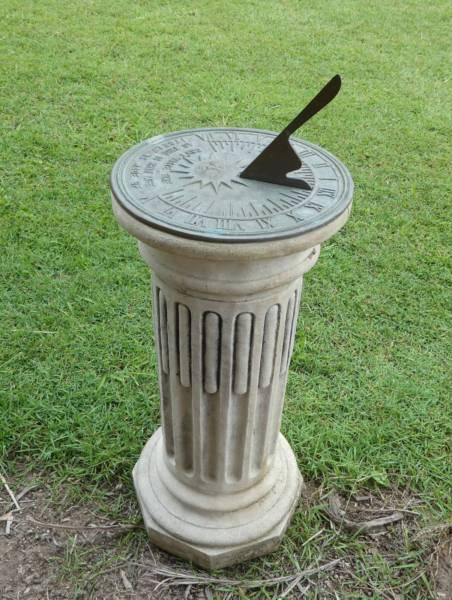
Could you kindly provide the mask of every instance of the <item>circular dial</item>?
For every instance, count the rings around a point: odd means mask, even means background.
[[[111,183],[113,195],[122,206],[135,217],[150,225],[185,237],[221,242],[241,241],[261,241],[291,237],[321,227],[340,215],[351,202],[353,190],[352,178],[346,168],[332,155],[318,146],[305,141],[291,139],[291,145],[302,161],[301,169],[290,173],[290,177],[303,179],[310,185],[311,190],[268,183],[241,178],[240,174],[277,135],[267,131],[248,129],[219,128],[186,130],[152,138],[132,148],[120,157],[113,169]]]

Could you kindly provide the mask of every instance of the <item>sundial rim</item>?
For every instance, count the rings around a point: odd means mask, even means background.
[[[180,237],[207,242],[234,243],[263,242],[297,237],[321,228],[338,218],[351,205],[353,193],[353,179],[344,164],[324,148],[296,137],[290,137],[292,146],[303,162],[302,170],[290,174],[296,177],[297,173],[311,184],[312,190],[308,191],[297,188],[240,178],[239,173],[278,134],[272,131],[260,129],[225,127],[219,128],[210,127],[182,130],[151,137],[131,147],[118,158],[111,173],[111,187],[114,198],[130,215],[146,225]],[[227,139],[220,138],[225,134]]]

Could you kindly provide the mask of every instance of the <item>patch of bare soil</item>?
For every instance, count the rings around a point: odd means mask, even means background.
[[[301,569],[283,563],[276,566],[280,574],[260,568],[258,577],[250,579],[246,565],[226,570],[218,576],[196,569],[160,551],[148,541],[135,506],[124,515],[123,523],[111,522],[94,506],[82,505],[70,506],[64,497],[64,489],[57,499],[43,483],[33,481],[19,488],[10,481],[0,480],[0,600],[34,599],[68,600],[127,599],[212,599],[261,598],[260,590],[264,585],[269,598],[379,598],[397,600],[424,596],[410,591],[416,579],[428,578],[426,597],[449,600],[452,587],[450,529],[445,526],[420,529],[419,501],[407,493],[391,491],[385,494],[365,493],[347,498],[334,493],[324,494],[321,488],[309,485],[301,502],[300,511],[319,508],[323,517],[322,526],[312,539],[318,560]],[[364,573],[362,557],[347,540],[359,539],[361,551],[386,561],[391,574],[390,581],[383,587],[374,581],[372,575]],[[406,553],[408,537],[416,545],[424,558],[420,572],[406,578],[401,556]]]
[[[67,598],[68,588],[57,581],[56,573],[49,566],[52,560],[58,552],[60,546],[49,531],[34,528],[27,520],[27,515],[38,506],[45,506],[47,500],[44,493],[40,491],[30,491],[27,495],[16,494],[16,505],[10,496],[2,491],[0,495],[0,524],[1,528],[0,533],[0,598],[4,599],[26,597],[45,597],[48,592],[52,591],[55,598]]]
[[[439,544],[435,550],[433,558],[433,564],[432,573],[436,582],[436,588],[438,599],[448,599],[452,598],[452,543],[450,538]]]
[[[62,497],[55,499],[47,488],[42,484],[32,481],[16,493],[10,485],[3,478],[3,488],[0,480],[0,600],[25,598],[36,599],[66,599],[78,597],[70,577],[66,577],[61,567],[65,564],[70,568],[71,559],[87,549],[95,550],[97,543],[104,549],[114,547],[117,537],[134,527],[129,525],[117,525],[106,521],[87,506],[69,506]]]
[[[428,565],[431,580],[434,582],[435,586],[436,597],[440,600],[452,600],[452,525],[439,525],[432,527],[428,527],[419,531],[416,535],[416,539],[424,541],[435,540],[435,544],[432,551],[429,556]]]

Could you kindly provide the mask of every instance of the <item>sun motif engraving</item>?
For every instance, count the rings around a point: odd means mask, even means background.
[[[234,186],[241,186],[248,187],[247,183],[239,177],[240,173],[247,166],[247,161],[243,159],[238,159],[227,153],[221,154],[217,152],[196,158],[183,157],[177,166],[177,170],[172,171],[179,173],[179,179],[185,180],[185,187],[196,186],[200,189],[206,188],[210,188],[217,194],[223,186],[224,187],[232,190]]]

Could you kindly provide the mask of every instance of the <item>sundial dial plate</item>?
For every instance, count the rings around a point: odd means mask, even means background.
[[[156,228],[189,238],[220,242],[253,242],[297,236],[327,224],[345,211],[352,199],[353,187],[351,176],[343,164],[327,151],[311,143],[291,138],[291,145],[302,162],[301,169],[290,173],[290,177],[303,179],[310,186],[310,190],[242,178],[240,174],[275,137],[275,133],[254,129],[215,128],[187,130],[151,138],[130,149],[120,157],[113,169],[111,182],[113,195],[125,209],[139,220]]]

